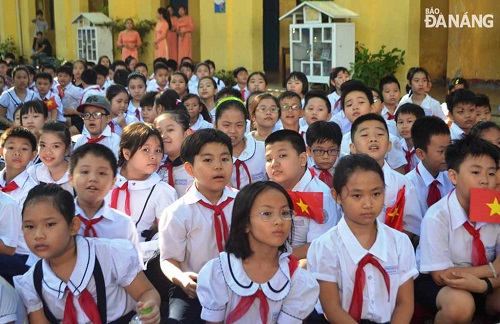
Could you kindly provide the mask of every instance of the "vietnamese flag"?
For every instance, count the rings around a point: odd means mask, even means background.
[[[385,224],[392,228],[393,228],[399,231],[403,231],[403,219],[405,203],[405,185],[398,192],[395,204],[391,207],[388,207],[386,210]]]
[[[288,191],[289,194],[293,201],[294,209],[298,216],[306,217],[312,219],[318,223],[323,224],[325,218],[323,212],[323,192],[308,192]]]
[[[48,110],[50,111],[57,108],[59,106],[56,103],[55,98],[54,96],[49,99],[44,99],[44,101],[46,105]]]
[[[470,213],[469,217],[470,221],[475,222],[500,223],[500,191],[476,188],[472,188],[470,192]]]

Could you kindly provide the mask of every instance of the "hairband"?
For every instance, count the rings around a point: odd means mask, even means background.
[[[131,77],[138,76],[146,78],[147,77],[143,76],[145,75],[139,72],[135,71],[131,73],[130,73],[127,78],[127,80],[131,78]]]
[[[245,106],[245,104],[242,100],[238,98],[233,96],[229,96],[229,97],[224,98],[218,101],[217,106],[216,104],[216,109],[223,103],[229,101],[236,101],[240,103],[244,106]]]

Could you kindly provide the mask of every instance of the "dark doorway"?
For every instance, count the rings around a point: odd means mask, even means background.
[[[188,1],[186,0],[170,0],[169,2],[174,8],[174,13],[177,17],[178,15],[178,9],[181,5],[185,7],[188,14],[189,14]]]
[[[263,0],[263,51],[264,69],[266,72],[273,71],[279,71],[279,0]]]

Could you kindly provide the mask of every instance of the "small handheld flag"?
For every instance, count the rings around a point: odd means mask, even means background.
[[[325,218],[323,214],[323,192],[307,192],[289,191],[288,193],[292,199],[294,206],[294,210],[298,216],[306,217],[312,219],[318,223],[323,224]]]
[[[385,224],[392,228],[393,228],[399,231],[403,231],[403,219],[405,204],[405,185],[398,192],[395,204],[391,207],[388,207],[386,210]]]
[[[472,188],[470,194],[470,213],[469,217],[470,221],[475,222],[500,223],[500,191],[476,188]]]

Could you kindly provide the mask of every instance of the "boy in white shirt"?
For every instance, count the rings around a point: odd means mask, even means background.
[[[398,134],[401,138],[400,141],[402,150],[403,150],[407,164],[405,166],[405,174],[407,174],[415,168],[419,161],[419,160],[416,154],[416,150],[413,143],[411,130],[413,124],[416,120],[425,116],[425,113],[421,107],[417,105],[409,103],[407,103],[398,108],[395,115],[395,119],[397,123],[397,128]]]
[[[500,227],[496,224],[469,221],[470,204],[470,192],[471,188],[495,189],[496,183],[495,175],[500,157],[498,150],[494,145],[478,138],[467,137],[456,141],[447,148],[445,156],[450,180],[455,185],[456,189],[429,208],[422,222],[421,232],[422,236],[417,254],[421,275],[415,284],[415,293],[416,301],[429,311],[436,313],[435,323],[470,323],[476,311],[485,312],[490,315],[500,315],[500,280],[496,277],[500,270]]]
[[[164,91],[168,89],[168,85],[169,69],[167,65],[163,63],[159,62],[154,65],[154,80],[151,81],[147,87],[146,93],[147,92],[160,92]]]
[[[246,100],[250,94],[250,92],[247,87],[248,73],[247,69],[244,67],[237,67],[233,72],[234,81],[236,82],[236,85],[232,88],[238,90],[241,94],[242,98],[240,98],[244,101],[247,101]]]
[[[77,87],[72,83],[73,75],[73,69],[69,66],[62,65],[57,70],[57,76],[59,85],[57,86],[58,94],[61,99],[65,115],[69,115],[71,122],[72,127],[70,129],[72,132],[72,134],[76,134],[80,133],[83,129],[83,121],[76,110],[77,106],[78,106],[83,94],[83,89]]]
[[[446,100],[447,106],[449,110],[449,117],[453,122],[450,128],[451,138],[453,140],[460,139],[469,133],[470,128],[475,125],[477,117],[476,106],[476,96],[472,91],[465,89],[459,89],[447,95]]]
[[[105,96],[105,92],[101,90],[100,86],[97,85],[97,73],[92,69],[87,69],[82,72],[81,78],[84,89],[82,95],[79,105],[81,105],[86,102],[87,98],[90,96]]]
[[[379,83],[379,88],[382,93],[383,98],[381,98],[384,104],[382,109],[381,114],[386,120],[395,120],[395,112],[398,106],[399,100],[400,102],[401,93],[399,81],[395,77],[391,75],[382,78]]]
[[[50,119],[56,121],[65,122],[63,105],[60,98],[58,94],[52,91],[53,79],[51,75],[47,73],[42,72],[35,75],[35,97],[38,99],[43,101],[46,105],[50,115]]]

